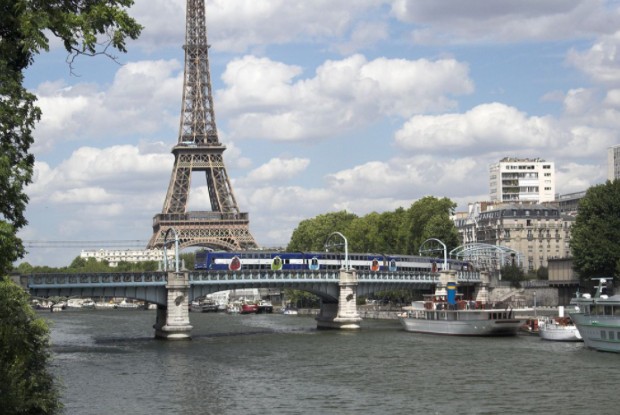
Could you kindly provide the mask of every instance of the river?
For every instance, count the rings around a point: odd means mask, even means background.
[[[396,320],[364,320],[360,331],[316,330],[316,323],[312,317],[278,315],[233,315],[209,313],[189,313],[193,328],[191,341],[163,341],[153,339],[155,311],[83,310],[39,314],[52,323],[53,372],[63,385],[62,398],[67,415],[133,414],[366,414],[615,414],[620,376],[620,355],[603,353],[585,349],[582,343],[545,342],[536,337],[521,335],[509,338],[469,338],[428,335],[404,332]]]

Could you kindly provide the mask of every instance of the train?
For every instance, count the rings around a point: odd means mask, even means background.
[[[204,270],[236,271],[243,270],[253,271],[308,270],[338,270],[344,266],[345,258],[344,253],[333,252],[291,252],[269,251],[242,251],[236,252],[203,250],[195,252],[195,270]],[[443,269],[443,259],[430,257],[403,255],[393,255],[366,253],[349,253],[348,258],[349,266],[361,271],[385,271],[389,272],[404,271],[437,272]],[[463,271],[470,270],[469,263],[453,259],[447,259],[448,269]]]

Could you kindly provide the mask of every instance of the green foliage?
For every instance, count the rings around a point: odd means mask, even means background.
[[[596,186],[591,187],[587,192],[584,198],[580,201],[578,214],[575,222],[571,229],[571,240],[570,244],[573,257],[573,267],[579,275],[581,280],[585,282],[594,277],[604,277],[617,279],[620,275],[620,179]]]
[[[297,308],[316,308],[320,307],[320,298],[317,296],[311,293],[299,290],[285,289],[284,292],[284,296],[285,302],[292,305]]]
[[[35,314],[28,302],[28,296],[26,292],[4,276],[0,281],[0,406],[2,413],[6,415],[21,414],[58,414],[62,408],[58,392],[52,376],[48,371],[48,365],[51,357],[49,350],[49,331],[45,322]]]
[[[108,261],[98,261],[92,257],[87,259],[77,256],[68,267],[32,266],[26,262],[20,264],[15,270],[22,274],[47,273],[99,273],[122,272],[158,271],[159,267],[158,261],[144,261],[135,263],[120,261],[116,267],[111,267]]]
[[[193,253],[182,253],[180,254],[180,258],[183,262],[185,266],[185,269],[189,270],[193,270],[194,269],[195,259],[195,253],[191,252]],[[153,269],[156,270],[157,268]]]
[[[407,218],[408,225],[407,244],[407,251],[402,253],[408,253],[417,254],[424,241],[430,238],[440,239],[447,247],[448,252],[459,245],[459,238],[458,231],[450,217],[457,205],[448,198],[437,199],[431,196],[427,196],[415,202],[408,211]]]
[[[416,202],[408,209],[399,208],[392,212],[378,213],[374,212],[362,217],[344,212],[331,213],[318,216],[312,219],[302,221],[292,234],[291,240],[287,247],[287,251],[323,251],[326,238],[333,232],[339,231],[347,238],[350,252],[365,252],[399,254],[417,254],[421,244],[427,239],[432,238],[438,239],[445,243],[449,251],[459,245],[458,232],[450,216],[457,205],[446,198],[439,199],[432,197],[425,197]],[[443,252],[437,255],[443,256]]]
[[[548,280],[548,268],[543,266],[540,266],[536,272],[536,279],[541,280]]]
[[[378,300],[380,304],[385,305],[389,304],[394,305],[401,305],[405,304],[410,305],[412,301],[419,300],[421,296],[418,290],[413,290],[399,289],[401,290],[380,291],[373,294],[371,298]]]
[[[60,39],[70,55],[68,62],[72,63],[76,56],[104,54],[113,58],[109,53],[110,49],[126,52],[126,38],[136,39],[143,28],[128,15],[126,9],[133,4],[133,0],[103,0],[99,1],[81,0],[14,0],[0,2],[0,259],[0,275],[9,271],[11,262],[24,256],[25,251],[21,240],[14,235],[28,223],[24,215],[28,199],[23,189],[32,181],[34,157],[29,150],[34,141],[32,132],[41,115],[40,109],[35,106],[36,97],[23,87],[23,73],[33,62],[36,54],[49,49],[48,33]]]
[[[349,225],[358,216],[344,211],[337,212],[320,215],[314,218],[302,221],[293,232],[291,239],[287,247],[287,251],[323,251],[327,237],[333,232],[338,231],[344,234]]]
[[[22,256],[24,252],[23,246],[20,239],[16,237],[14,226],[4,221],[0,220],[0,275],[3,275],[12,269],[12,263]]]
[[[509,264],[503,266],[500,270],[502,280],[511,282],[511,285],[515,287],[521,287],[521,282],[525,280],[525,275],[522,269],[517,265]]]

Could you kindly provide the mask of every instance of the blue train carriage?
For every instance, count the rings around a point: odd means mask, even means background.
[[[198,251],[195,255],[195,269],[216,270],[225,270],[237,271],[243,269],[253,271],[262,271],[271,270],[275,271],[286,270],[305,269],[318,270],[321,266],[320,254],[314,253],[269,251],[241,251],[237,252],[219,251]]]
[[[195,256],[195,269],[217,270],[226,271],[226,270],[237,271],[242,269],[255,270],[269,269],[271,265],[271,256],[266,253],[258,251],[231,252],[225,251],[209,251],[205,253],[198,251]]]
[[[272,270],[318,270],[324,267],[323,258],[321,253],[311,252],[280,252],[272,254]]]

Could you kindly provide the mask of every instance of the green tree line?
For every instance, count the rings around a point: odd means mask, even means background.
[[[40,273],[68,273],[72,274],[83,273],[131,272],[154,271],[162,270],[162,264],[157,261],[151,261],[131,262],[121,261],[115,266],[111,266],[108,260],[103,260],[99,261],[92,257],[88,258],[83,258],[79,256],[74,258],[70,265],[61,267],[39,266],[33,266],[26,262],[22,262],[13,270],[19,273],[25,275]],[[181,253],[179,257],[186,269],[194,269],[194,253]],[[171,269],[176,265],[171,261],[167,267]]]
[[[449,199],[427,196],[415,202],[407,209],[401,208],[391,211],[380,213],[373,212],[361,217],[344,211],[322,214],[310,219],[302,221],[293,232],[286,250],[291,251],[324,251],[327,237],[333,232],[340,232],[347,238],[349,252],[363,252],[417,255],[424,242],[430,238],[436,238],[445,243],[449,251],[459,245],[459,234],[451,218],[457,205]],[[443,252],[436,252],[433,256],[443,256]]]

